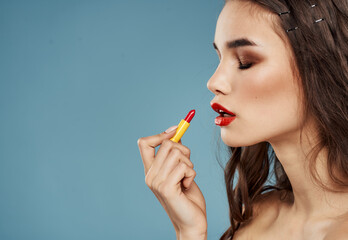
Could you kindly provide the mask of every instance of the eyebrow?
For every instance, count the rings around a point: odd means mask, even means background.
[[[229,41],[226,43],[226,47],[229,49],[241,47],[246,46],[258,46],[257,44],[250,40],[246,38],[239,38],[241,39],[232,40],[234,41]],[[213,45],[216,50],[218,50],[217,46],[216,45],[214,41],[213,44]]]

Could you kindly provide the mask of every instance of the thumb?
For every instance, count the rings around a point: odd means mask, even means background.
[[[171,127],[170,127],[166,130],[163,132],[159,134],[161,139],[162,139],[161,142],[166,139],[171,139],[175,134],[178,128],[178,127],[179,126],[175,125]]]
[[[174,130],[176,130],[178,126],[176,125],[169,127],[168,129],[163,132],[163,134],[169,134],[174,132]]]
[[[176,131],[174,130],[178,127],[176,126],[172,126],[165,131],[159,134],[138,139],[138,145],[143,162],[144,163],[145,173],[145,175],[152,164],[152,163],[155,157],[155,148],[163,142],[163,140],[173,137]]]

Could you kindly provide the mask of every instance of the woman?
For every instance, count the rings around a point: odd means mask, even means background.
[[[304,239],[327,240],[348,239],[348,70],[348,0],[319,1],[315,2],[291,0],[228,0],[217,21],[214,45],[221,62],[207,84],[208,89],[216,95],[211,103],[215,111],[222,110],[236,116],[220,113],[215,122],[221,127],[221,138],[230,147],[231,157],[225,168],[226,188],[229,202],[231,227],[221,236],[220,240],[235,239]],[[139,139],[138,144],[145,169],[145,181],[164,207],[174,225],[178,239],[207,239],[207,230],[205,199],[193,180],[196,174],[190,161],[190,150],[181,144],[169,140],[176,132],[172,128],[160,134]],[[272,163],[276,182],[268,185],[270,179],[269,170]],[[238,173],[238,183],[233,182],[235,173]],[[161,145],[156,155],[154,148]]]

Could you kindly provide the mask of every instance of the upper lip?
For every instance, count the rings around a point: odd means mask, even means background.
[[[221,113],[223,112],[234,116],[236,115],[232,112],[228,110],[224,107],[218,103],[214,102],[216,103],[211,103],[211,106],[214,111],[220,114]]]

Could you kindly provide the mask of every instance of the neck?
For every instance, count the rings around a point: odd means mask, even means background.
[[[292,210],[296,215],[305,219],[311,219],[336,217],[348,212],[347,201],[348,203],[348,193],[334,192],[327,190],[314,181],[314,179],[311,175],[309,164],[310,155],[308,155],[314,145],[309,141],[315,139],[315,134],[309,131],[303,132],[302,141],[300,143],[300,133],[291,133],[292,137],[287,136],[286,140],[280,141],[280,140],[270,142],[290,181],[293,190],[294,200],[291,206]],[[330,186],[331,179],[327,169],[327,149],[324,148],[320,151],[313,164],[317,170],[320,182],[328,186]]]

